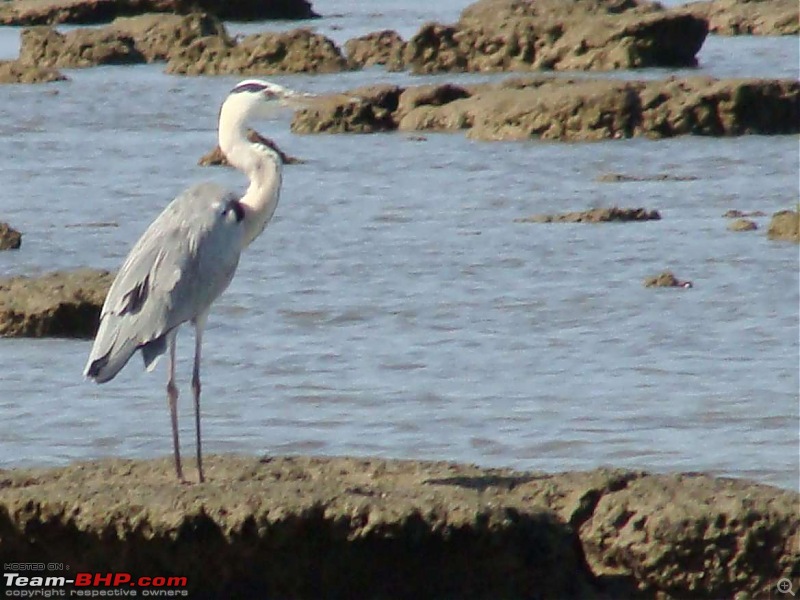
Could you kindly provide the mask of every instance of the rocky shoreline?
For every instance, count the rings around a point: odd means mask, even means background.
[[[201,11],[211,12],[219,18],[243,21],[271,19],[306,19],[319,17],[308,0],[273,0],[266,2],[255,0],[228,0],[221,2],[214,0],[10,0],[0,3],[0,25],[35,25],[67,23],[72,24],[96,24],[108,22],[118,17],[152,13],[184,14]]]
[[[702,0],[684,5],[681,10],[708,21],[710,33],[725,36],[748,35],[761,35],[772,36],[795,35],[800,32],[800,22],[798,18],[798,3],[794,0]]]
[[[166,73],[185,75],[263,75],[287,73],[333,73],[381,65],[392,71],[407,70],[417,74],[472,72],[518,72],[578,70],[602,71],[659,67],[692,67],[709,30],[728,35],[746,34],[786,35],[798,33],[798,10],[793,0],[777,0],[773,3],[736,0],[708,0],[668,9],[647,0],[541,0],[535,3],[521,3],[514,0],[479,0],[465,8],[456,24],[426,23],[408,41],[392,30],[377,31],[348,40],[342,49],[328,37],[306,28],[252,34],[240,39],[230,35],[220,19],[308,18],[317,16],[305,0],[286,0],[281,3],[259,3],[246,0],[221,5],[211,2],[189,3],[182,0],[53,0],[40,2],[13,0],[0,5],[0,24],[37,25],[22,30],[19,60],[7,61],[0,69],[0,83],[52,82],[65,77],[53,69],[166,61]],[[63,34],[50,25],[60,23],[107,23],[105,27],[74,29]],[[285,16],[272,16],[273,9]]]
[[[314,597],[605,598],[712,598],[767,594],[780,577],[800,577],[797,543],[800,530],[795,511],[800,495],[757,483],[695,474],[654,475],[642,472],[604,469],[556,474],[532,473],[440,462],[350,458],[210,456],[207,460],[208,483],[185,485],[176,484],[170,460],[97,460],[54,469],[0,470],[0,552],[3,562],[62,562],[73,570],[185,576],[193,597]]]
[[[36,277],[20,276],[0,279],[0,337],[61,337],[90,338],[94,336],[99,325],[100,311],[113,279],[113,274],[106,271],[89,269],[81,269],[72,271],[55,272]]]
[[[21,233],[9,225],[8,223],[0,222],[0,250],[8,250],[19,249],[21,245],[21,241],[22,237]]]
[[[295,113],[291,129],[297,133],[366,133],[384,131],[449,131],[466,130],[469,138],[482,140],[520,140],[532,138],[569,141],[631,138],[637,136],[667,138],[682,135],[726,136],[748,134],[790,134],[800,132],[800,83],[794,80],[717,79],[706,77],[641,81],[629,81],[542,76],[509,79],[498,84],[455,85],[445,84],[404,87],[391,85],[381,85],[356,89],[320,98],[310,106]]]

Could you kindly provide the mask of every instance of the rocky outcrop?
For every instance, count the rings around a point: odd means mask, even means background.
[[[595,505],[591,517],[580,527],[580,536],[591,571],[600,576],[617,577],[630,582],[644,597],[667,598],[722,598],[771,596],[777,581],[783,576],[796,580],[800,573],[800,528],[795,515],[800,498],[795,492],[784,492],[731,479],[712,479],[699,474],[636,478],[617,493],[604,495]]]
[[[339,49],[330,39],[306,29],[299,29],[287,32],[265,33],[248,36],[238,42],[229,36],[222,22],[215,17],[202,13],[187,15],[168,15],[148,14],[135,17],[121,18],[102,28],[84,28],[62,33],[49,26],[37,26],[24,29],[21,34],[20,62],[30,65],[67,68],[84,67],[106,64],[128,64],[167,61],[167,73],[193,75],[226,74],[268,74],[305,72],[320,73],[337,72],[350,67]]]
[[[671,287],[690,288],[694,286],[691,281],[678,280],[671,271],[666,271],[660,274],[646,278],[644,282],[644,287]]]
[[[107,64],[131,64],[166,60],[172,55],[196,40],[206,36],[216,36],[227,40],[227,34],[222,23],[214,17],[199,13],[185,16],[152,14],[118,19],[106,27],[77,29],[63,34],[49,26],[39,26],[24,29],[21,34],[20,61],[32,65],[67,68],[86,67]]]
[[[614,183],[631,182],[646,182],[665,181],[676,182],[695,181],[699,178],[689,175],[678,175],[667,173],[661,173],[653,175],[633,175],[618,173],[604,173],[595,179],[600,182]]]
[[[29,64],[63,68],[86,67],[107,64],[133,64],[145,62],[144,56],[137,50],[133,39],[129,36],[105,29],[88,29],[78,30],[63,34],[48,26],[38,26],[24,29],[21,33],[20,61]]]
[[[739,218],[733,220],[727,225],[727,229],[734,232],[740,232],[757,230],[758,226],[756,222],[749,219]]]
[[[454,24],[426,23],[407,43],[392,31],[378,32],[349,41],[346,46],[350,59],[358,65],[385,64],[392,70],[406,68],[416,73],[468,71],[593,70],[627,69],[660,66],[696,66],[696,56],[707,35],[707,21],[685,11],[665,10],[656,3],[632,0],[538,0],[534,3],[517,0],[480,0],[464,10],[459,21]]]
[[[548,214],[541,214],[515,219],[514,222],[535,223],[590,223],[613,222],[635,222],[661,219],[660,213],[656,210],[648,210],[644,208],[624,208],[612,207],[610,208],[597,208],[584,211],[572,212],[552,215]]]
[[[799,525],[795,515],[799,494],[748,482],[697,475],[661,475],[604,469],[588,472],[543,474],[434,462],[346,458],[208,456],[205,484],[182,485],[175,482],[171,460],[102,460],[53,469],[0,471],[0,558],[5,562],[64,563],[74,570],[185,577],[190,597],[229,598],[239,597],[484,598],[712,598],[765,595],[780,577],[797,577]]]
[[[20,232],[10,226],[8,223],[0,222],[0,250],[19,249],[21,245],[21,240],[22,236]]]
[[[98,327],[100,311],[106,295],[113,279],[113,273],[84,269],[74,271],[52,273],[35,278],[22,276],[0,279],[0,336],[23,337],[71,337],[86,338],[93,337]]]
[[[266,145],[277,153],[284,164],[296,164],[304,162],[304,161],[295,157],[288,155],[281,150],[274,141],[261,135],[252,129],[247,129],[247,139],[253,143]],[[229,164],[226,157],[223,153],[218,144],[214,149],[200,158],[198,162],[199,166],[228,166]]]
[[[318,17],[307,0],[228,0],[221,2],[214,0],[11,0],[0,4],[0,25],[36,25],[66,23],[93,24],[109,22],[118,17],[137,15],[150,12],[184,14],[200,11],[207,11],[222,19],[238,20],[289,19],[304,19]]]
[[[752,134],[787,134],[800,132],[800,82],[792,80],[720,80],[704,77],[647,81],[627,81],[534,77],[508,80],[499,84],[424,86],[404,89],[394,86],[358,90],[319,99],[307,108],[296,113],[292,125],[294,131],[300,133],[335,132],[368,132],[398,129],[404,131],[448,131],[466,129],[470,137],[483,140],[518,140],[536,138],[560,140],[592,140],[637,137],[664,138],[687,134],[717,136]],[[373,93],[378,88],[383,94]]]
[[[11,83],[22,83],[27,84],[42,83],[67,80],[68,78],[53,68],[40,66],[33,64],[28,64],[18,60],[8,60],[6,61],[0,61],[0,83],[4,84]]]
[[[133,17],[119,18],[110,24],[109,29],[117,32],[122,36],[128,36],[133,39],[136,48],[147,62],[166,61],[175,53],[189,45],[196,40],[208,36],[218,36],[228,39],[227,29],[218,18],[206,13],[194,13],[187,15],[170,15],[148,14]]]
[[[346,56],[351,65],[361,68],[376,65],[382,65],[390,71],[402,71],[405,67],[403,56],[406,44],[399,34],[392,30],[384,30],[348,40],[344,46]]]
[[[317,97],[308,102],[306,106],[295,112],[291,126],[292,131],[299,133],[370,133],[382,131],[391,131],[397,129],[396,116],[400,98],[403,89],[394,85],[377,85],[357,89],[343,94]]]
[[[767,215],[764,212],[759,210],[753,211],[744,211],[736,209],[730,209],[723,214],[723,217],[732,219],[736,219],[748,217],[762,217]]]
[[[213,36],[201,38],[172,55],[166,69],[167,73],[189,75],[214,75],[223,74],[258,75],[307,72],[312,73],[334,73],[350,68],[338,47],[329,38],[306,29],[296,29],[288,32],[272,32],[249,35],[237,43],[219,36]]]
[[[770,239],[787,241],[800,242],[800,213],[797,211],[785,210],[775,213],[772,217],[768,228],[767,235]]]
[[[765,35],[769,36],[786,35],[795,35],[800,33],[800,10],[796,0],[706,0],[687,4],[681,10],[708,21],[710,32],[719,35]]]

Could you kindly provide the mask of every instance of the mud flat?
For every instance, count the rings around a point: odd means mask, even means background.
[[[193,597],[510,598],[713,598],[767,594],[780,577],[800,577],[798,493],[744,481],[693,474],[652,475],[642,472],[604,469],[556,474],[532,473],[448,463],[355,458],[209,456],[206,484],[177,484],[170,458],[143,461],[110,459],[73,464],[63,468],[0,471],[0,552],[3,562],[64,562],[73,571],[127,571],[138,575],[186,576]]]

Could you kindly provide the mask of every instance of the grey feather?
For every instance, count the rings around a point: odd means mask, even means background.
[[[145,364],[150,368],[166,348],[165,335],[181,324],[207,312],[212,302],[227,288],[236,270],[243,243],[243,224],[230,203],[237,198],[214,183],[203,183],[191,187],[173,200],[148,228],[130,252],[111,287],[102,309],[100,327],[84,374],[101,383],[112,379],[125,365],[136,350],[141,348]]]

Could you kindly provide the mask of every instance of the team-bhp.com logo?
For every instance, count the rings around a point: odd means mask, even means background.
[[[91,573],[81,572],[68,575],[34,574],[30,571],[48,571],[47,566],[33,563],[20,563],[12,565],[5,564],[5,568],[11,566],[22,567],[13,572],[3,572],[5,597],[29,598],[82,597],[188,597],[187,578],[176,576],[134,576],[130,573],[124,572]],[[40,566],[40,569],[33,569],[33,565]]]

